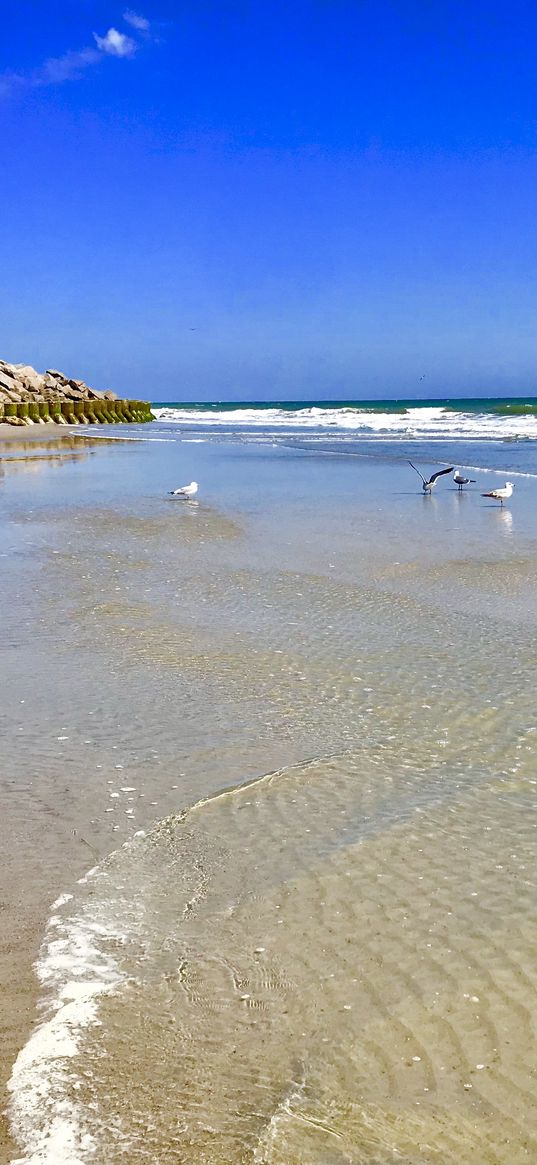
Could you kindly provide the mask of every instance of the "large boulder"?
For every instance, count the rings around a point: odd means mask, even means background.
[[[65,390],[64,394],[67,399],[74,400],[83,400],[87,399],[86,393],[77,388],[75,388],[68,386]]]
[[[21,364],[13,366],[16,372],[16,379],[26,388],[30,390],[40,391],[43,383],[43,377],[34,369],[28,365]]]
[[[22,389],[19,392],[15,391],[15,382],[13,390],[9,390],[3,389],[2,396],[13,403],[18,403],[25,399],[26,395]]]
[[[59,381],[63,384],[68,384],[68,378],[66,378],[64,374],[57,370],[51,369],[46,369],[45,375],[50,377],[55,380]]]
[[[45,390],[53,392],[56,396],[61,390],[61,386],[59,382],[56,378],[47,373],[43,376],[43,386]]]
[[[15,386],[15,383],[12,377],[6,374],[2,368],[0,368],[0,391],[3,389],[9,390],[13,390]]]

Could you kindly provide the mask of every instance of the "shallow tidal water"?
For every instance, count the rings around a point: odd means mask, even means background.
[[[343,457],[282,444],[182,441],[158,425],[143,444],[92,440],[65,454],[4,462],[0,498],[4,605],[3,618],[2,778],[5,935],[1,966],[9,988],[5,1023],[13,1160],[42,1165],[131,1162],[218,1165],[515,1165],[537,1159],[536,1062],[537,603],[537,478],[516,475],[513,502],[502,511],[479,496],[506,478],[489,472],[463,497],[442,482],[433,498],[423,498],[402,456]],[[194,477],[201,483],[199,503],[177,503],[165,491]],[[37,954],[37,987],[33,990],[30,964]]]

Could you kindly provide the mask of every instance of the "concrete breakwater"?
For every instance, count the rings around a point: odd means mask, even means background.
[[[83,381],[70,378],[56,370],[48,370],[42,374],[29,365],[8,363],[0,360],[0,423],[22,426],[47,423],[68,424],[101,424],[106,423],[145,422],[153,419],[149,403],[145,401],[120,399],[111,390],[101,391],[92,388]]]

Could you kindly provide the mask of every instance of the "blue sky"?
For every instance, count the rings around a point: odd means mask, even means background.
[[[297,0],[281,3],[152,0],[132,7],[79,0],[74,4],[19,1],[3,12],[0,75],[1,146],[0,228],[3,275],[0,292],[0,357],[65,370],[101,388],[154,399],[282,399],[537,393],[537,10],[533,4],[432,0]]]

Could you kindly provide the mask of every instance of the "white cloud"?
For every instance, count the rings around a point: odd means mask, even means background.
[[[136,51],[137,46],[135,41],[130,37],[111,27],[107,32],[104,37],[100,37],[98,34],[94,33],[94,38],[99,51],[106,54],[119,57],[131,57]]]
[[[0,74],[0,99],[21,90],[58,84],[81,77],[87,69],[97,64],[106,56],[128,59],[134,56],[141,42],[111,26],[104,36],[93,33],[95,43],[78,50],[69,50],[59,57],[49,58],[40,66],[26,73],[8,70]],[[143,34],[148,32],[150,24],[146,18],[128,9],[124,14],[124,18],[138,33]]]
[[[123,18],[125,22],[138,31],[143,32],[149,31],[150,25],[150,21],[140,14],[139,14],[129,9],[123,13]]]

